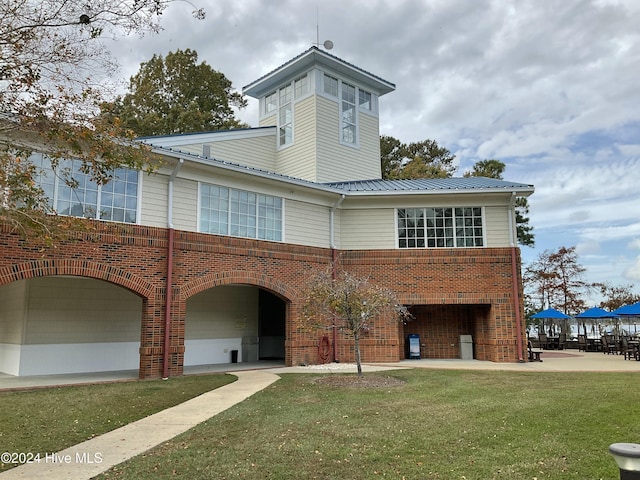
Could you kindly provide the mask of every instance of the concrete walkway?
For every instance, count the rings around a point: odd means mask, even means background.
[[[0,474],[2,480],[18,479],[79,480],[89,479],[184,432],[198,424],[242,401],[280,379],[276,374],[261,370],[233,372],[238,377],[237,381],[135,422],[62,451],[48,455],[37,463],[25,464]]]
[[[238,377],[237,381],[135,422],[62,451],[50,454],[36,463],[25,464],[0,474],[0,480],[20,479],[87,480],[186,431],[247,398],[278,380],[281,373],[356,373],[355,364],[332,364],[302,367],[282,367],[268,368],[269,364],[251,365],[241,364],[201,367],[188,373],[198,373],[226,371]],[[543,362],[519,363],[497,363],[473,360],[409,360],[388,364],[363,365],[364,372],[410,368],[493,370],[502,370],[528,372],[564,372],[597,371],[640,372],[640,362],[633,360],[624,360],[622,356],[590,352],[560,352],[546,351],[542,354]],[[0,389],[30,388],[34,387],[76,383],[131,380],[137,372],[109,372],[102,374],[32,377],[20,377],[0,376]],[[251,367],[258,369],[252,370],[241,370]]]

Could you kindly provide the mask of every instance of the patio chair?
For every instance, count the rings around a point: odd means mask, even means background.
[[[543,349],[545,350],[549,348],[549,343],[548,338],[546,334],[540,333],[538,337],[539,344],[539,348]]]
[[[558,342],[558,350],[564,350],[568,347],[567,346],[566,334],[563,333],[559,335]]]
[[[614,338],[612,335],[605,335],[601,337],[602,349],[603,353],[609,354],[613,353],[614,354],[618,354],[618,348]]]
[[[586,352],[588,347],[586,335],[582,334],[578,334],[578,350]]]
[[[635,346],[629,345],[629,338],[623,335],[621,343],[621,352],[624,356],[624,359],[627,360],[636,359],[637,355],[636,348]]]

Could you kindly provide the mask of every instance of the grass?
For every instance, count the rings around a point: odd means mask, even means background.
[[[157,380],[91,385],[71,386],[0,393],[0,452],[49,453],[58,451],[142,418],[234,381],[235,377],[227,375],[173,377],[168,381]],[[0,472],[15,466],[0,463]]]
[[[607,448],[612,442],[640,443],[640,417],[636,411],[640,394],[640,373],[533,373],[486,371],[444,371],[415,369],[378,373],[406,381],[403,386],[378,388],[329,387],[315,382],[322,374],[287,374],[279,381],[245,401],[152,450],[114,468],[97,478],[148,479],[176,478],[197,479],[365,479],[374,478],[413,479],[618,479],[618,470]],[[94,424],[127,423],[130,414],[153,397],[175,396],[178,391],[161,390],[184,381],[207,382],[217,376],[176,379],[169,382],[146,382],[73,388],[103,388],[77,401],[72,394],[60,395],[56,389],[0,395],[3,417],[22,415],[23,430],[7,434],[3,424],[1,440],[4,450],[32,448],[43,432],[52,437],[50,423],[63,414],[68,417],[56,442],[77,443],[70,438],[84,425],[81,439],[98,434]],[[100,397],[113,397],[111,413],[97,421]],[[66,446],[53,444],[43,447],[45,451],[56,451]],[[143,394],[133,388],[139,386],[153,389]],[[24,406],[14,396],[30,400]],[[56,408],[39,416],[36,411]],[[14,407],[5,406],[7,397]]]
[[[405,386],[376,389],[362,389],[324,386],[313,382],[317,375],[287,375],[267,389],[178,437],[105,473],[99,478],[280,479],[363,479],[375,478],[412,479],[618,479],[618,470],[607,448],[614,442],[640,443],[640,416],[636,413],[640,391],[640,373],[536,373],[416,370],[383,373],[406,380]]]

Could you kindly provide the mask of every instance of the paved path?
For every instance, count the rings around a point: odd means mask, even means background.
[[[249,371],[234,372],[238,380],[163,411],[142,419],[110,432],[41,459],[39,463],[25,464],[0,474],[0,480],[20,479],[77,480],[89,479],[184,432],[202,422],[240,402],[280,379],[276,374],[262,370]]]

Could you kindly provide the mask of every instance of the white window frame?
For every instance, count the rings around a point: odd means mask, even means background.
[[[295,143],[295,103],[310,96],[312,84],[309,71],[261,98],[261,118],[276,115],[277,140],[277,149],[287,148]]]
[[[278,90],[278,143],[280,147],[287,146],[293,144],[293,100],[294,91],[293,84],[288,84]]]
[[[284,199],[281,197],[204,182],[198,182],[197,227],[199,232],[227,236],[277,242],[284,242]],[[224,208],[213,208],[206,206],[209,211],[214,211],[224,214],[224,220],[217,223],[225,228],[217,228],[214,232],[211,228],[204,230],[203,225],[203,214],[205,207],[203,203],[204,187],[211,187],[227,191],[225,197],[217,197],[222,202],[217,202],[217,206],[222,203]],[[279,218],[263,214],[270,208],[275,211],[280,210]],[[279,206],[269,205],[278,202]]]
[[[278,103],[277,98],[278,100],[278,91],[274,91],[264,97],[264,101],[263,114],[268,115],[275,111],[279,108],[277,107]]]
[[[340,81],[340,143],[351,146],[357,146],[359,142],[358,127],[358,110],[357,103],[359,94],[356,86]]]
[[[331,73],[324,71],[320,71],[319,79],[321,79],[317,90],[318,94],[330,100],[338,103],[339,120],[338,133],[339,144],[352,148],[359,148],[360,132],[360,114],[377,117],[378,107],[377,95],[366,89],[360,87],[358,84],[344,81]],[[346,140],[344,134],[346,126],[345,121],[345,91],[346,87],[353,87],[355,90],[355,97],[352,101],[348,101],[349,106],[354,108],[354,117],[349,123],[354,131],[353,142]]]
[[[324,72],[323,77],[323,85],[322,92],[325,94],[334,98],[338,98],[340,90],[339,83],[339,79]]]
[[[117,223],[132,224],[140,224],[141,214],[142,180],[141,171],[131,169],[124,167],[116,169],[116,177],[119,173],[126,175],[126,179],[115,178],[104,184],[98,184],[90,180],[90,175],[79,171],[81,161],[76,159],[69,160],[61,159],[57,168],[71,168],[71,178],[78,182],[77,186],[71,187],[51,168],[44,166],[45,161],[50,165],[50,161],[43,154],[37,153],[32,156],[32,161],[39,172],[35,179],[41,187],[45,178],[50,188],[44,188],[50,206],[58,215],[92,219]],[[122,210],[122,220],[113,220],[113,212]],[[65,207],[69,208],[69,213],[61,213],[59,210],[63,203],[69,202]],[[83,210],[81,215],[70,213],[78,206]],[[135,220],[127,221],[127,213],[135,215]],[[128,190],[135,183],[135,194],[131,194]],[[128,181],[129,175],[135,176],[135,182]],[[107,211],[111,213],[107,219],[102,217]],[[95,200],[87,200],[95,195]],[[131,202],[135,202],[135,206],[131,206]]]
[[[485,208],[480,206],[456,206],[454,207],[408,207],[395,209],[395,232],[396,248],[403,249],[410,249],[467,248],[487,248]],[[400,231],[400,210],[415,210],[421,213],[422,226],[417,225],[413,227],[416,231],[416,235],[405,239],[416,239],[415,246],[401,246],[401,242]],[[445,219],[452,219],[450,224],[436,224],[432,226],[428,225],[431,218],[427,213],[433,210],[451,210],[451,216]],[[474,211],[469,218],[465,213],[467,209],[480,210],[478,216]],[[475,232],[468,232],[469,228],[474,230],[479,228],[483,231],[478,236]],[[479,219],[481,225],[474,224],[474,219]],[[463,210],[462,216],[458,216],[458,210]],[[472,225],[465,225],[470,218]],[[460,229],[466,230],[459,237]],[[446,230],[450,230],[451,235],[446,235]],[[436,233],[436,235],[430,235],[429,231]],[[470,239],[473,245],[467,245]],[[436,217],[436,221],[441,218]],[[467,236],[467,232],[472,234]]]

